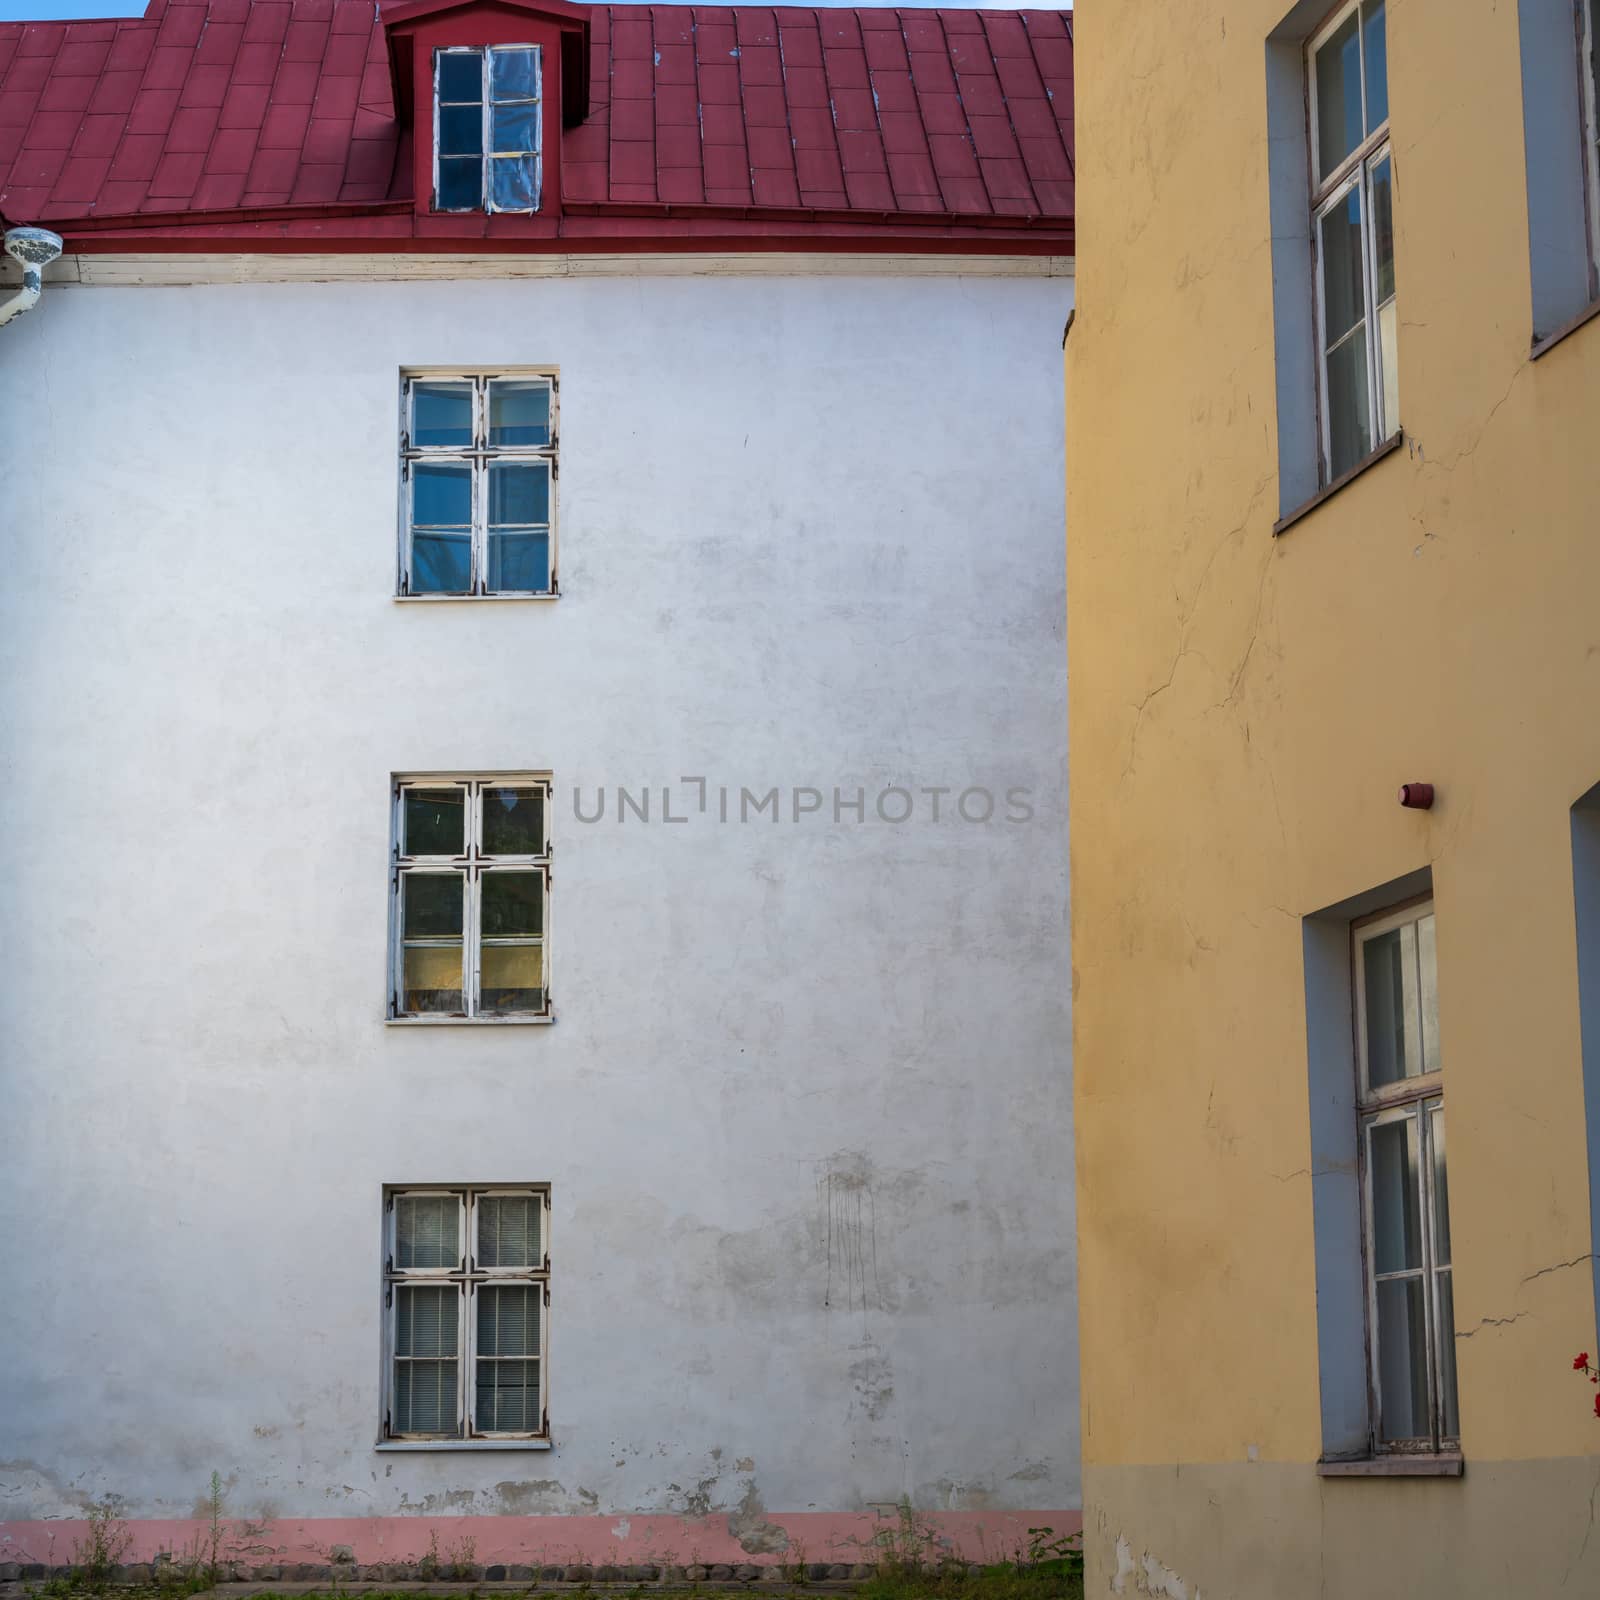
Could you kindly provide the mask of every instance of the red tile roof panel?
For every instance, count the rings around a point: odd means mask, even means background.
[[[269,228],[279,240],[295,237],[296,216],[272,223],[276,207],[330,207],[345,220],[305,224],[307,236],[396,241],[489,239],[551,249],[559,238],[672,238],[821,229],[836,237],[930,238],[937,249],[982,239],[1017,244],[1019,224],[1036,230],[1039,250],[1072,248],[1072,24],[1063,12],[666,5],[559,6],[566,28],[588,27],[588,114],[572,128],[546,130],[551,204],[535,217],[436,216],[413,202],[413,135],[399,123],[384,12],[397,0],[151,0],[143,18],[0,24],[0,213],[7,223],[44,222],[80,240],[120,236],[118,220],[153,215],[140,236],[156,247],[185,231],[211,238]],[[487,0],[449,15],[537,13],[547,0]]]

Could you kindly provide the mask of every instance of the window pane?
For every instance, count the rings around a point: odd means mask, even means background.
[[[521,526],[549,523],[549,469],[545,461],[527,462],[492,461],[489,466],[489,504],[488,521],[490,526]]]
[[[481,882],[482,909],[481,916],[482,933],[486,937],[538,936],[542,931],[543,878],[540,872],[495,871],[484,873]]]
[[[435,527],[469,527],[472,519],[471,506],[472,472],[470,463],[419,461],[412,464],[413,489],[412,506],[413,523],[418,526]]]
[[[465,789],[453,787],[436,789],[405,788],[402,792],[402,855],[459,856],[465,853],[465,821],[467,794]]]
[[[1381,426],[1385,437],[1394,434],[1399,424],[1397,342],[1397,310],[1395,300],[1395,268],[1392,208],[1392,160],[1387,156],[1371,170],[1371,221],[1376,265],[1374,298],[1377,303],[1377,325],[1382,405]]]
[[[440,102],[482,101],[482,55],[475,51],[463,52],[441,52],[436,56],[438,96]]]
[[[464,957],[462,943],[445,946],[408,946],[403,949],[400,1007],[405,1013],[432,1013],[457,1014],[464,1011]]]
[[[1433,1193],[1433,1213],[1434,1257],[1436,1265],[1447,1265],[1452,1261],[1448,1208],[1448,1185],[1444,1117],[1442,1107],[1436,1103],[1429,1108]]]
[[[1382,125],[1388,114],[1385,11],[1384,0],[1363,0],[1361,11],[1366,90],[1366,130],[1370,133]]]
[[[476,1425],[479,1432],[538,1432],[540,1424],[538,1361],[485,1360],[477,1364],[475,1407]]]
[[[524,531],[497,531],[489,533],[487,588],[496,591],[550,592],[549,533],[543,530]]]
[[[480,1006],[484,1012],[542,1012],[545,1008],[545,996],[542,945],[515,944],[511,945],[484,945],[481,954]]]
[[[461,1202],[453,1195],[436,1196],[397,1196],[395,1200],[395,1264],[396,1269],[455,1268],[460,1260],[459,1221]],[[411,1301],[402,1302],[402,1317],[411,1317]],[[429,1354],[454,1353],[453,1346],[450,1351],[430,1350],[400,1352]]]
[[[417,447],[467,448],[472,442],[472,386],[468,384],[417,380],[412,383],[412,414],[411,443]]]
[[[475,1391],[475,1421],[479,1431],[534,1431],[540,1426],[538,1356],[542,1291],[531,1285],[483,1285],[478,1291]]]
[[[1395,294],[1394,245],[1392,210],[1392,158],[1386,156],[1371,168],[1370,176],[1376,269],[1375,301],[1380,304]]]
[[[1373,1218],[1373,1269],[1380,1274],[1423,1266],[1420,1223],[1418,1125],[1414,1115],[1400,1120],[1371,1126],[1369,1147]]]
[[[477,1354],[481,1357],[537,1358],[539,1351],[539,1316],[543,1290],[532,1284],[482,1285],[478,1289]]]
[[[497,101],[513,99],[532,99],[538,97],[538,51],[534,48],[499,48],[492,51],[492,98]]]
[[[1419,919],[1417,926],[1419,977],[1419,1000],[1422,1066],[1424,1072],[1440,1071],[1441,1065],[1438,1038],[1439,1015],[1437,985],[1436,932],[1435,916],[1431,913]]]
[[[540,855],[544,848],[544,790],[540,788],[484,788],[482,799],[483,833],[481,848],[486,855]]]
[[[471,546],[469,533],[418,532],[413,535],[408,587],[408,592],[415,594],[438,593],[465,593],[471,588]]]
[[[489,444],[493,447],[542,447],[550,442],[550,385],[538,380],[492,380],[489,385]]]
[[[438,164],[439,169],[437,207],[441,210],[475,210],[483,204],[482,161],[476,157],[441,157]]]
[[[1361,190],[1357,184],[1324,214],[1319,221],[1324,295],[1324,343],[1330,347],[1364,319],[1365,312],[1364,287],[1364,263],[1361,223]]]
[[[1441,1409],[1441,1433],[1448,1438],[1458,1438],[1460,1433],[1458,1406],[1456,1363],[1454,1353],[1453,1274],[1447,1271],[1437,1274],[1438,1312],[1437,1342]]]
[[[482,110],[478,105],[440,107],[438,149],[441,156],[479,156],[482,152]]]
[[[1367,353],[1364,332],[1358,331],[1327,356],[1330,458],[1329,465],[1330,478],[1336,478],[1359,462],[1372,447],[1367,372]]]
[[[397,1286],[393,1289],[396,1297],[394,1402],[391,1422],[393,1431],[401,1433],[451,1433],[458,1429],[457,1366],[460,1292],[453,1286]]]
[[[508,105],[497,105],[492,110],[492,148],[495,153],[519,153],[535,151],[538,147],[538,121],[540,109],[536,101]]]
[[[508,156],[490,160],[492,204],[496,210],[536,210],[538,196],[537,176],[539,159],[535,156]]]
[[[1408,924],[1363,941],[1362,950],[1366,1019],[1367,1083],[1373,1089],[1419,1074],[1420,1011],[1417,978],[1416,924]]]
[[[397,1360],[395,1366],[394,1399],[391,1430],[401,1434],[456,1434],[459,1430],[457,1411],[457,1364],[455,1360]]]
[[[1430,1435],[1427,1395],[1426,1334],[1424,1303],[1424,1280],[1420,1277],[1384,1281],[1376,1285],[1379,1389],[1384,1441],[1426,1438]]]
[[[538,1267],[542,1262],[541,1235],[542,1202],[535,1196],[488,1196],[478,1201],[478,1264],[484,1268],[518,1270]]]
[[[460,1292],[454,1284],[396,1285],[396,1355],[403,1357],[454,1357],[458,1352],[458,1318]]]
[[[1360,53],[1357,15],[1352,13],[1315,55],[1318,138],[1318,176],[1325,176],[1360,143],[1363,136]]]
[[[406,939],[459,937],[463,931],[463,890],[465,875],[461,873],[428,873],[406,872],[402,876],[404,922],[403,933]]]

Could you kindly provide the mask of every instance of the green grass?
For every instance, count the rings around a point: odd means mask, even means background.
[[[860,1584],[858,1592],[863,1600],[1080,1600],[1084,1593],[1081,1558],[1069,1556],[1021,1566],[1010,1562],[986,1566],[977,1573],[955,1572],[884,1571]]]

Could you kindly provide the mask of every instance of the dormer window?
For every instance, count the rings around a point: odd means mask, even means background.
[[[541,185],[541,51],[537,45],[437,49],[434,56],[435,124],[434,210],[444,212],[533,212],[539,208]]]

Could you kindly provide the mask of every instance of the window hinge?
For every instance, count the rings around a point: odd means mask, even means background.
[[[393,1285],[386,1287],[385,1294],[385,1308],[390,1309],[393,1305]]]

